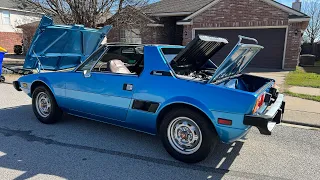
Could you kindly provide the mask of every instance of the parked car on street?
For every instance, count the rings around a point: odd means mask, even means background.
[[[24,76],[13,83],[16,90],[23,91],[31,97],[33,110],[36,116],[42,123],[49,124],[54,123],[61,119],[63,112],[77,116],[112,124],[154,135],[160,135],[163,145],[170,155],[178,160],[188,163],[194,163],[204,160],[213,149],[217,142],[231,143],[246,135],[250,128],[255,125],[263,135],[270,135],[275,125],[280,123],[285,106],[283,94],[279,94],[275,86],[275,81],[271,79],[244,74],[242,72],[258,52],[264,48],[254,39],[240,36],[239,42],[218,68],[214,63],[214,59],[209,59],[229,42],[223,38],[200,35],[186,46],[126,44],[113,43],[97,46],[90,56],[72,70],[62,70],[71,66],[74,61],[62,62],[59,57],[65,55],[58,52],[52,52],[49,47],[46,51],[50,51],[50,58],[45,59],[47,53],[43,50],[41,58],[28,56],[25,63],[30,64],[30,60],[39,59],[38,64],[47,64],[42,68],[53,70],[57,72],[45,72]],[[72,49],[64,49],[64,53],[71,54]],[[242,43],[243,39],[250,40],[252,44]],[[85,44],[82,48],[86,49],[91,44]],[[37,54],[35,48],[29,51]],[[39,40],[33,43],[40,43],[39,38],[34,37]],[[34,44],[30,48],[38,45]]]

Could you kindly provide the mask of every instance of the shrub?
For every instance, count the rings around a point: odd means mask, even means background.
[[[22,54],[23,50],[22,52],[22,46],[20,45],[15,45],[14,48],[14,52],[17,56],[18,55]]]

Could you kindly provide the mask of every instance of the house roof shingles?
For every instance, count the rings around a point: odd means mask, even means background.
[[[150,14],[165,13],[187,12],[188,12],[192,13],[200,9],[208,4],[214,0],[161,0],[161,1],[151,4],[147,6],[142,9],[144,13]]]
[[[19,7],[19,5],[15,2],[12,0],[0,0],[0,9],[1,7],[5,8],[20,9],[23,7]]]
[[[185,12],[190,14],[195,12],[204,7],[210,3],[214,1],[215,0],[161,0],[161,1],[148,5],[143,8],[142,9],[143,12],[147,14],[151,14],[170,13]],[[290,9],[295,11],[302,14],[300,15],[303,16],[307,17],[307,15],[290,7],[284,5],[274,0],[269,0],[276,3],[282,6]]]
[[[0,0],[0,9],[3,8],[13,9],[15,10],[26,11],[39,14],[41,13],[41,10],[38,8],[30,5],[28,6],[27,4],[17,0]]]

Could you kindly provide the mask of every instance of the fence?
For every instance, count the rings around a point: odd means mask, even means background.
[[[313,44],[308,43],[304,43],[301,48],[302,48],[301,50],[301,54],[312,54],[316,56],[318,60],[320,57],[320,43],[316,43],[312,45]]]

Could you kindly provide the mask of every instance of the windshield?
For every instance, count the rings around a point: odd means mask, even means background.
[[[88,58],[76,71],[78,71],[91,70],[92,66],[96,63],[105,51],[107,47],[105,46],[101,46],[99,49],[90,56]]]

